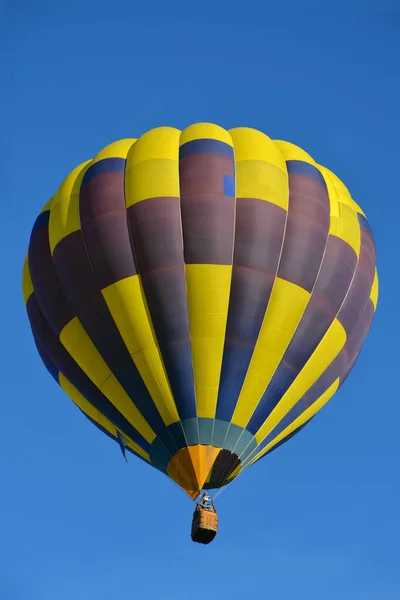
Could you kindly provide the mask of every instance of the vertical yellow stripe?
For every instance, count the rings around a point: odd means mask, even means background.
[[[232,265],[196,264],[186,265],[186,272],[189,316],[197,412],[197,417],[215,418],[217,399],[225,336],[229,299],[232,270]]]
[[[168,425],[179,420],[178,414],[154,332],[142,286],[138,274],[116,282],[101,291],[122,338],[165,424]]]
[[[288,206],[288,177],[284,158],[274,142],[266,135],[256,130],[248,128],[237,128],[230,130],[234,146],[236,171],[236,197],[241,198],[253,198],[268,201],[286,210]]]
[[[150,198],[161,197],[179,197],[179,144],[180,130],[168,127],[162,127],[151,130],[144,134],[137,140],[128,153],[125,174],[125,188],[126,204],[128,208],[136,203]]]
[[[280,278],[276,278],[269,303],[243,386],[231,421],[235,424],[245,428],[250,419],[284,354],[299,324],[311,294],[299,286]]]
[[[187,264],[186,269],[186,277],[189,319],[196,400],[197,416],[201,418],[215,418],[219,384],[225,338],[232,272],[232,265],[204,264]],[[203,139],[213,139],[233,147],[231,135],[223,128],[210,123],[197,123],[185,129],[180,136],[180,146],[194,140]],[[232,263],[233,261],[233,242],[232,244]]]
[[[300,314],[296,303],[299,302],[302,310],[310,295],[302,290],[298,291],[297,287],[281,280],[275,279],[272,294],[254,351],[253,356],[236,407],[232,420],[234,424],[245,427],[273,373],[274,369],[286,347],[297,325]],[[237,128],[230,131],[234,144],[237,174],[237,197],[249,197],[267,201],[279,206],[287,212],[289,197],[288,178],[285,159],[278,144],[262,133],[248,128]],[[285,324],[279,317],[280,312],[284,316]]]
[[[69,234],[79,230],[81,225],[79,210],[79,196],[81,184],[85,173],[90,165],[92,161],[87,161],[77,167],[67,176],[54,197],[51,207],[49,222],[49,237],[51,253],[53,254],[55,248],[58,243]]]

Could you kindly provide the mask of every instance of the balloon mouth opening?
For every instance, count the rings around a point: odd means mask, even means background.
[[[221,488],[231,481],[240,472],[241,462],[238,455],[227,450],[210,446],[200,445],[184,447],[173,457],[168,466],[167,471],[167,475],[177,483],[189,497],[195,501],[202,492]]]

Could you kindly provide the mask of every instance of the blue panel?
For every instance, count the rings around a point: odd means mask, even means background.
[[[242,462],[250,455],[257,446],[257,443],[255,438],[250,432],[246,430],[242,430],[242,434],[239,439],[235,448],[234,451],[239,457]]]
[[[302,175],[313,179],[321,183],[326,189],[326,184],[323,176],[319,170],[314,166],[306,162],[299,160],[288,160],[286,162],[287,170],[289,175]]]
[[[224,174],[223,187],[223,194],[226,196],[235,197],[235,178],[232,176]]]
[[[157,434],[165,429],[165,425],[134,363],[131,361],[114,369],[113,373],[129,396],[148,424],[153,430]],[[106,360],[104,349],[102,347],[102,357]]]
[[[219,448],[223,448],[224,442],[230,423],[226,421],[216,419],[214,425],[212,441],[212,446]]]
[[[373,236],[373,234],[372,230],[368,221],[362,214],[358,213],[358,220],[361,228],[365,229],[367,231]]]
[[[190,341],[184,341],[178,344],[169,344],[168,351],[163,354],[164,363],[178,412],[182,420],[194,418],[197,416],[195,395],[193,379],[193,368]]]
[[[172,457],[176,455],[182,448],[199,444],[204,445],[209,445],[229,451],[239,455],[243,453],[245,459],[256,446],[256,442],[254,436],[248,431],[226,421],[209,419],[210,418],[196,418],[174,423],[164,430],[159,437],[154,440],[149,451],[152,463],[158,468],[165,469]]]
[[[240,427],[231,423],[223,445],[223,449],[228,451],[237,453],[236,446],[238,443],[244,430]]]
[[[119,172],[124,172],[125,168],[126,160],[122,158],[106,158],[95,163],[89,167],[85,174],[83,178],[82,185],[83,186],[96,176],[104,173]]]
[[[35,221],[32,229],[32,233],[39,228],[44,226],[48,226],[50,214],[50,210],[46,210],[39,214]]]
[[[254,349],[254,345],[248,345],[237,343],[228,342],[226,338],[220,378],[220,384],[217,403],[216,416],[219,419],[230,421],[235,410],[236,406],[246,375]]]
[[[291,368],[282,363],[278,367],[268,386],[263,395],[246,428],[255,435],[281,399],[295,379],[296,375]]]
[[[158,438],[156,438],[151,445],[149,452],[151,462],[153,466],[165,473],[167,472],[167,468],[172,456],[168,451],[162,441]]]
[[[198,139],[186,143],[181,146],[179,150],[179,157],[180,159],[197,154],[215,154],[233,159],[234,159],[234,152],[233,147],[221,141],[212,139]]]
[[[163,429],[159,435],[157,439],[161,440],[172,456],[176,454],[182,448],[186,447],[186,441],[182,425],[183,424],[179,421]]]
[[[205,445],[211,445],[212,434],[214,425],[214,420],[209,418],[198,418],[199,439],[199,443]]]
[[[184,430],[186,441],[187,446],[191,446],[199,444],[199,429],[197,417],[192,419],[188,419],[181,422]]]

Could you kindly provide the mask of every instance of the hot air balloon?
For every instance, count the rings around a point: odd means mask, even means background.
[[[356,362],[376,310],[378,287],[374,239],[365,215],[338,177],[293,143],[272,140],[262,132],[248,128],[225,129],[210,123],[196,123],[182,131],[169,127],[155,128],[136,139],[123,139],[108,146],[71,172],[35,219],[23,272],[23,292],[30,324],[39,355],[53,378],[93,424],[131,453],[171,478],[196,502],[203,491],[221,489],[249,467],[300,431],[338,390]],[[217,514],[209,502],[197,502],[191,539],[207,544],[217,531]]]

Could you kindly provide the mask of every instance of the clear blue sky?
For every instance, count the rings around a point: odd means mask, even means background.
[[[132,598],[175,600],[266,598],[285,600],[396,600],[400,599],[399,443],[400,401],[397,382],[399,325],[398,315],[399,271],[400,8],[396,1],[272,2],[265,1],[135,2],[128,0],[12,0],[0,2],[2,69],[1,116],[3,139],[0,149],[2,234],[1,239],[1,391],[0,600],[74,600]],[[219,500],[221,531],[213,545],[204,548],[189,541],[192,504],[167,478],[132,457],[126,466],[117,446],[87,422],[49,376],[34,349],[21,294],[21,271],[33,220],[69,170],[115,139],[137,136],[154,126],[169,125],[181,128],[204,119],[228,128],[243,125],[261,129],[273,138],[289,139],[308,150],[316,159],[340,175],[366,213],[376,236],[381,296],[373,326],[355,369],[343,388],[302,433],[248,471]]]

